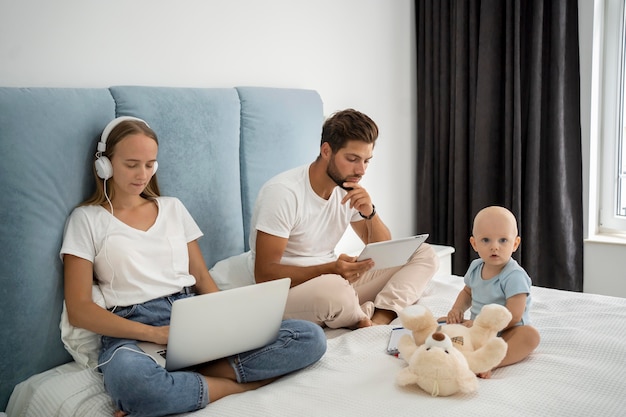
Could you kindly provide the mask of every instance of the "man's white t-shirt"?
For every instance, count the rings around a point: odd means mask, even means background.
[[[82,206],[74,209],[66,224],[63,244],[60,252],[61,260],[64,254],[70,254],[87,260],[93,263],[95,276],[104,296],[107,308],[137,304],[172,294],[181,291],[184,287],[194,285],[196,280],[189,272],[188,243],[202,236],[202,232],[179,199],[172,197],[159,197],[155,200],[158,206],[158,213],[155,223],[146,231],[133,228],[122,222],[101,206]]]
[[[257,198],[251,224],[250,242],[252,264],[254,264],[257,230],[280,237],[288,239],[281,263],[302,266],[316,265],[335,261],[337,257],[334,250],[351,222],[362,220],[356,209],[350,208],[350,202],[341,203],[347,192],[339,187],[335,187],[329,199],[325,200],[314,192],[309,177],[309,164],[279,174],[268,181],[261,189]]]

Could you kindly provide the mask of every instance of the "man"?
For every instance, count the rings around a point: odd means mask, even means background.
[[[249,270],[253,270],[256,283],[290,276],[292,283],[285,312],[285,318],[301,318],[334,328],[346,327],[354,328],[390,323],[401,310],[417,301],[438,267],[438,257],[428,244],[423,244],[405,265],[396,267],[371,271],[373,260],[356,261],[356,257],[343,254],[336,256],[334,250],[349,224],[365,244],[391,239],[391,234],[377,213],[369,193],[359,183],[370,162],[378,132],[376,124],[367,115],[352,109],[348,109],[334,114],[323,124],[320,153],[314,163],[284,172],[269,180],[259,192],[251,222],[250,245],[251,251],[245,254]],[[219,271],[212,271],[212,275],[219,276]],[[231,266],[229,273],[236,272]]]

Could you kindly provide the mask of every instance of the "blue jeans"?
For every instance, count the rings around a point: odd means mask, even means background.
[[[100,369],[103,374],[105,387],[118,409],[134,416],[159,416],[194,411],[205,407],[209,400],[207,381],[201,374],[189,370],[170,372],[158,365],[136,346],[136,340],[122,339],[102,336],[102,348],[99,359]],[[236,373],[238,382],[251,382],[280,376],[303,368],[319,360],[326,351],[326,337],[320,326],[310,322],[299,320],[285,320],[282,324],[277,339],[268,345],[258,349],[238,354],[228,358]],[[128,307],[116,308],[115,314],[131,320],[157,326],[168,325],[172,301],[193,295],[179,294]]]

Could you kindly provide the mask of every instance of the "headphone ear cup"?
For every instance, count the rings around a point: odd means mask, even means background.
[[[156,160],[153,165],[153,171],[152,175],[155,175],[157,171],[158,167],[158,163]]]
[[[112,177],[113,173],[112,165],[108,157],[104,156],[100,156],[94,163],[97,175],[102,179],[106,180]]]

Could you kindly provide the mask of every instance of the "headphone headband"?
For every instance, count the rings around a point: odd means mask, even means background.
[[[98,152],[104,152],[106,149],[106,142],[112,130],[122,122],[129,120],[133,120],[138,121],[143,123],[149,127],[149,125],[142,119],[136,117],[130,116],[121,116],[114,119],[107,124],[102,132],[100,141],[98,144]]]
[[[147,127],[151,127],[142,119],[131,116],[121,116],[114,119],[106,125],[101,135],[101,138],[97,145],[96,160],[94,164],[98,176],[103,179],[109,179],[113,175],[112,166],[109,158],[101,154],[106,151],[106,143],[111,132],[111,131],[123,121],[132,120],[144,123]],[[156,173],[158,166],[157,162],[155,160],[153,174]]]

